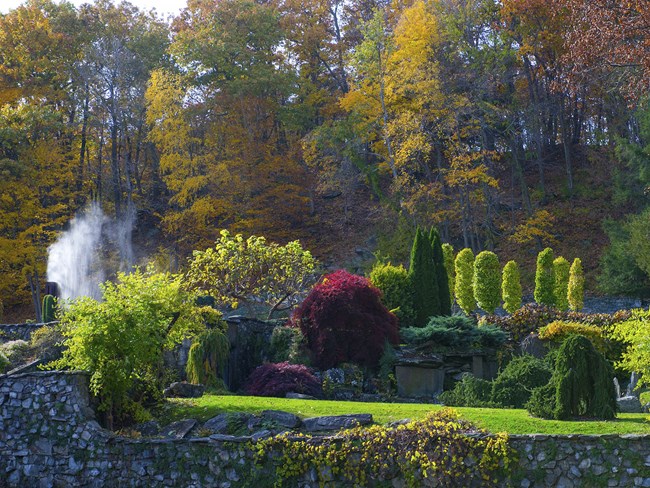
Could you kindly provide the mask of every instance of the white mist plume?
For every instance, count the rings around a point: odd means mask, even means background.
[[[126,215],[118,221],[111,220],[103,212],[99,203],[94,202],[72,219],[70,226],[48,250],[47,280],[59,283],[61,299],[72,299],[83,296],[87,296],[97,299],[101,298],[99,284],[106,280],[107,276],[118,270],[129,271],[134,261],[131,237],[135,216],[133,206],[129,205]],[[110,260],[111,252],[118,252],[119,263]]]

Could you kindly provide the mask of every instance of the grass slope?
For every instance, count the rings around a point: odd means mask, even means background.
[[[221,413],[236,412],[258,413],[267,409],[281,410],[293,413],[303,418],[316,416],[361,413],[371,413],[378,424],[406,418],[414,419],[423,418],[427,412],[440,409],[439,405],[425,404],[371,403],[316,400],[299,400],[275,398],[240,396],[205,395],[197,399],[170,399],[158,414],[162,422],[169,422],[185,418],[194,418],[203,421]],[[491,432],[506,432],[510,434],[650,434],[650,425],[645,414],[620,414],[616,421],[558,421],[537,419],[529,416],[526,410],[513,409],[461,408],[457,409],[462,417]]]

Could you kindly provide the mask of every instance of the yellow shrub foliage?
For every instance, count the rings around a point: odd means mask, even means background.
[[[555,342],[561,342],[570,335],[580,335],[585,337],[591,341],[595,348],[601,352],[605,352],[606,348],[606,338],[604,329],[598,326],[568,321],[556,320],[546,326],[539,329],[539,339],[548,340]]]

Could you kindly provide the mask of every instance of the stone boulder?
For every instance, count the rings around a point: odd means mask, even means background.
[[[203,425],[203,429],[208,430],[214,434],[225,434],[228,432],[229,420],[229,414],[220,414],[206,421]]]
[[[310,395],[292,392],[288,392],[287,394],[286,392],[285,398],[290,399],[311,400],[316,400],[316,398]]]
[[[643,407],[638,397],[634,396],[625,396],[617,399],[618,408],[621,413],[643,413]]]
[[[141,433],[142,436],[147,437],[153,437],[159,435],[161,429],[158,422],[152,420],[136,425],[135,430]]]
[[[303,426],[306,431],[311,432],[339,430],[345,428],[351,428],[372,423],[373,422],[373,418],[371,414],[349,414],[351,415],[329,416],[325,416],[309,418],[303,420]]]
[[[193,398],[197,398],[202,396],[205,390],[205,385],[195,385],[190,383],[184,382],[174,382],[167,388],[163,392],[165,397]]]
[[[533,356],[537,358],[544,358],[548,351],[548,350],[544,342],[539,337],[537,333],[531,333],[521,341],[520,345],[520,349],[522,354],[528,354]]]
[[[284,427],[291,429],[297,428],[302,422],[300,418],[294,414],[282,411],[276,410],[264,410],[261,414],[264,418],[279,425],[279,426]]]

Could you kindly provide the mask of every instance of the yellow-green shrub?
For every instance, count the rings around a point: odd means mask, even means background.
[[[571,266],[570,270],[567,296],[569,308],[574,311],[581,311],[584,305],[584,276],[581,261],[579,258],[575,258]]]
[[[468,315],[476,308],[476,302],[473,289],[474,265],[474,255],[471,249],[465,248],[460,251],[456,257],[455,262],[455,287],[454,289],[456,301],[462,310]]]
[[[570,266],[568,261],[564,257],[560,256],[553,261],[554,279],[555,277],[554,287],[555,305],[558,309],[563,311],[568,310],[569,306],[568,297],[567,299],[570,270]]]
[[[556,320],[546,326],[539,329],[539,339],[548,340],[559,343],[564,341],[570,335],[579,335],[588,338],[592,343],[600,352],[604,353],[606,349],[606,342],[605,331],[600,326],[591,325],[575,322]]]
[[[513,259],[504,265],[502,276],[502,291],[503,307],[508,313],[512,314],[521,307],[522,301],[522,291],[519,268],[517,264]]]
[[[369,276],[370,282],[382,292],[381,302],[398,317],[400,327],[408,327],[414,325],[415,313],[413,305],[413,295],[410,277],[408,272],[402,265],[394,266],[390,263],[377,263],[373,268]]]

